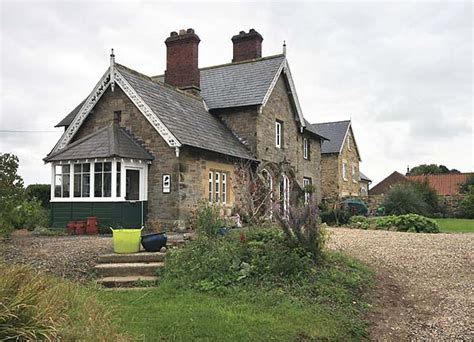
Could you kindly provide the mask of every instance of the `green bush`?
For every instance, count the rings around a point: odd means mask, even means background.
[[[369,228],[369,219],[366,217],[361,215],[351,216],[348,223],[350,227],[354,228],[365,229],[365,230]]]
[[[39,200],[44,209],[49,209],[50,207],[51,185],[47,184],[31,184],[26,187],[25,191],[25,195],[27,199],[31,200],[35,198]]]
[[[192,219],[192,225],[195,230],[200,234],[205,235],[209,237],[213,237],[217,236],[218,229],[224,226],[224,222],[220,214],[220,208],[216,205],[204,200],[200,202]]]
[[[0,341],[42,341],[63,340],[67,341],[84,340],[124,340],[124,336],[116,334],[112,318],[114,313],[109,308],[100,303],[97,292],[98,288],[86,288],[73,283],[49,276],[43,275],[25,266],[10,266],[0,263]]]
[[[402,215],[410,213],[413,213],[421,215],[426,215],[430,212],[428,204],[424,200],[422,196],[415,188],[411,183],[402,184],[396,185],[389,191],[384,200],[383,205],[385,208],[385,212],[390,215]]]
[[[173,281],[178,286],[189,287],[203,291],[217,290],[221,291],[246,284],[252,284],[258,286],[283,286],[288,283],[303,279],[307,281],[314,272],[315,267],[310,254],[300,247],[293,247],[294,241],[290,242],[280,229],[270,228],[272,229],[254,229],[246,231],[242,236],[234,232],[216,240],[204,236],[188,243],[185,248],[171,251],[169,253],[163,276],[167,280]]]
[[[349,211],[346,209],[337,208],[335,209],[328,209],[320,211],[320,214],[321,222],[325,223],[330,226],[339,225],[343,225],[348,223],[351,216]]]
[[[469,218],[473,219],[474,217],[474,185],[470,185],[466,196],[461,202],[460,204],[462,209],[462,214],[464,218]]]
[[[436,221],[432,219],[419,215],[415,214],[407,214],[398,216],[394,215],[382,217],[377,218],[376,222],[377,228],[382,229],[389,229],[394,228],[398,231],[405,232],[430,233],[439,233],[439,227]]]
[[[40,201],[35,198],[31,200],[25,200],[12,210],[12,218],[15,228],[25,228],[32,231],[35,227],[42,227],[49,226],[49,211],[43,208]]]

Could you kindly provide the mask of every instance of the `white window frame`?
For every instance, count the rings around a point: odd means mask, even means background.
[[[309,149],[308,150],[309,143],[307,138],[303,138],[303,158],[307,160],[308,158],[309,160],[309,153],[308,155]]]
[[[73,179],[71,174],[74,172],[70,171],[74,168],[70,166],[72,165],[62,164],[53,164],[52,167],[52,179],[51,194],[51,198],[57,198],[66,199],[69,201],[70,198],[74,198],[73,195]],[[61,180],[61,192],[60,196],[56,196],[55,190],[56,188],[56,182],[57,176],[60,176]],[[64,196],[64,176],[69,176],[69,189],[68,196]],[[69,173],[64,173],[63,168],[65,166],[69,166]],[[56,167],[57,165],[60,169],[60,173],[56,173]]]
[[[351,151],[350,137],[348,134],[347,139],[347,146],[349,151]]]
[[[275,121],[275,145],[277,148],[281,148],[282,146],[282,123],[279,121]]]
[[[353,164],[352,167],[352,179],[353,183],[358,183],[357,178],[357,169],[356,165]]]
[[[283,196],[279,196],[284,198],[282,198],[283,214],[285,216],[283,217],[288,218],[290,204],[289,201],[290,197],[289,188],[289,179],[286,175],[282,175],[282,179],[281,181],[283,184]]]
[[[140,170],[140,178],[139,201],[147,201],[148,197],[148,161],[119,158],[99,158],[97,159],[74,160],[51,163],[52,173],[51,202],[134,202],[125,199],[126,191],[126,169]],[[95,162],[112,162],[111,197],[95,197],[95,176]],[[90,163],[90,197],[74,197],[74,164]],[[54,193],[55,185],[55,166],[70,165],[70,180],[69,197],[56,197]],[[120,194],[117,194],[117,177],[116,166],[117,161],[121,163],[120,181],[121,185],[120,190]]]
[[[219,203],[220,201],[220,172],[214,172],[214,181],[215,185],[214,200],[215,203]]]
[[[209,171],[208,176],[208,200],[211,204],[213,202],[214,198],[214,173],[213,171]]]
[[[227,174],[224,172],[222,172],[221,175],[221,203],[226,204],[227,202]]]
[[[94,162],[94,168],[93,166],[94,172],[93,176],[94,178],[94,198],[111,198],[113,194],[112,182],[112,178],[115,176],[112,169],[112,162],[110,161],[97,161],[99,162]],[[110,174],[110,196],[105,196],[105,178],[106,174]],[[97,197],[96,192],[95,185],[96,175],[100,175],[99,174],[101,175],[101,184],[100,195],[98,196]],[[102,170],[100,171],[96,171],[98,164],[102,164]],[[105,171],[105,166],[106,164],[110,164],[110,171]]]
[[[90,198],[91,194],[91,186],[90,188],[92,174],[91,176],[91,167],[90,163],[78,163],[70,165],[73,169],[73,177],[74,181],[73,188],[73,192],[72,197],[77,198]],[[90,195],[86,196],[83,195],[84,183],[83,181],[86,174],[89,174],[89,194]],[[79,179],[79,196],[75,196],[75,191],[76,175]],[[84,172],[84,165],[89,165],[89,170],[88,172]],[[80,170],[77,174],[75,171],[76,166],[80,165]]]
[[[342,172],[343,180],[346,181],[348,180],[347,175],[347,161],[343,160],[342,167]]]
[[[307,204],[308,204],[311,195],[310,193],[306,191],[306,186],[308,186],[312,184],[312,182],[311,178],[305,177],[304,176],[303,181],[304,195],[304,203]]]

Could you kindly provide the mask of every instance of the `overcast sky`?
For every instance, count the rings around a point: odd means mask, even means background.
[[[423,163],[437,163],[466,172],[473,171],[473,8],[471,2],[397,2],[227,3],[169,3],[143,2],[1,1],[1,74],[0,151],[14,153],[20,157],[20,173],[26,183],[50,183],[50,168],[41,161],[59,138],[63,128],[52,128],[83,99],[87,96],[108,66],[110,47],[115,49],[117,62],[149,75],[162,74],[165,68],[165,39],[171,31],[192,27],[201,38],[199,61],[201,67],[230,62],[232,57],[231,37],[240,31],[254,28],[263,35],[263,56],[281,53],[283,39],[287,44],[287,55],[304,115],[311,122],[335,121],[351,118],[362,160],[361,170],[376,183],[395,170],[405,173],[407,165],[413,166]],[[9,133],[3,130],[31,130],[43,132]]]

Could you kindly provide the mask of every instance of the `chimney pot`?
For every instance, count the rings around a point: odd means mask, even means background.
[[[178,34],[176,31],[172,31],[170,34],[170,37],[175,36],[179,35]]]
[[[233,47],[233,58],[232,62],[238,62],[248,60],[256,59],[262,57],[262,45],[263,37],[254,29],[250,29],[248,34],[244,31],[240,31],[239,34],[232,37]]]
[[[165,41],[167,48],[167,68],[165,72],[165,83],[189,92],[195,94],[199,94],[200,88],[200,73],[198,65],[198,46],[201,39],[195,34],[193,29],[183,30],[185,29],[179,31],[179,35],[174,30],[171,34]]]

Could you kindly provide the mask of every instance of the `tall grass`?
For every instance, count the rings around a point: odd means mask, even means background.
[[[26,266],[13,266],[0,263],[0,341],[9,340],[44,340],[48,341],[61,339],[68,340],[126,340],[126,336],[116,334],[114,324],[111,319],[112,311],[98,300],[98,289],[90,287],[82,287],[71,282],[39,273]]]

